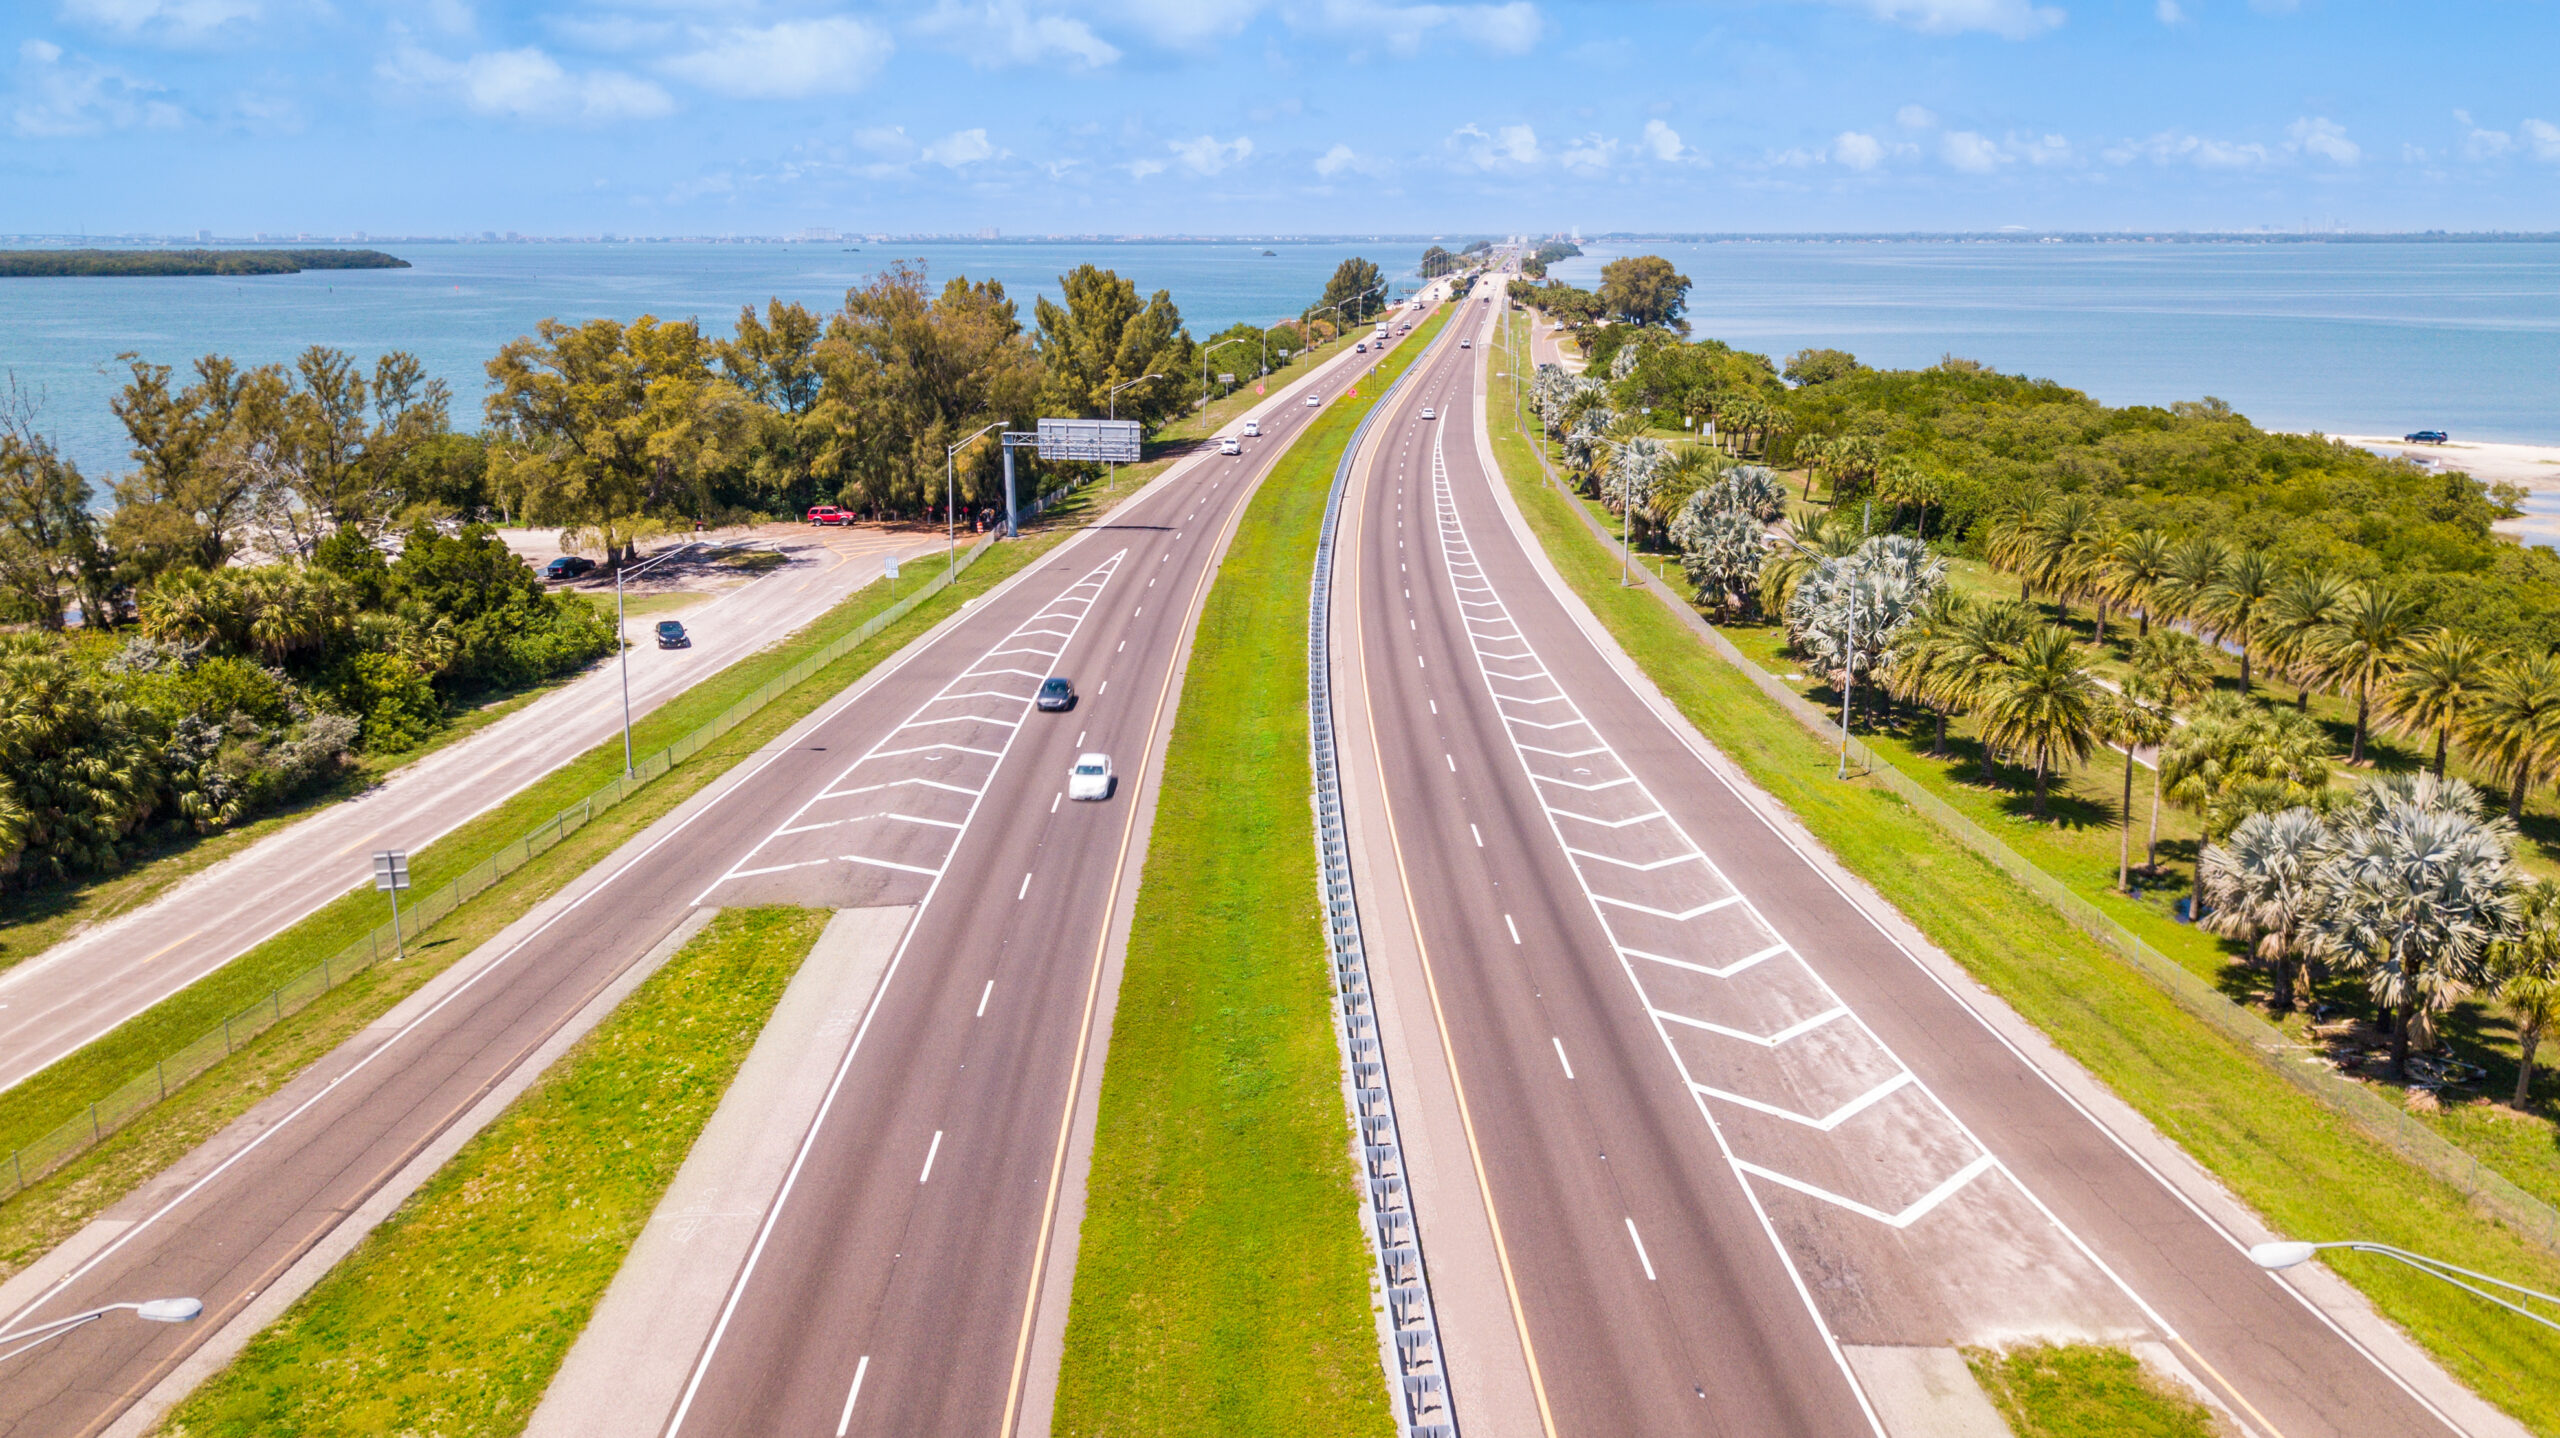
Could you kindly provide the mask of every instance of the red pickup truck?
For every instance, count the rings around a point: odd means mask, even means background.
[[[811,508],[807,513],[807,522],[813,525],[833,525],[840,526],[850,524],[853,520],[852,514],[834,505],[820,505]]]

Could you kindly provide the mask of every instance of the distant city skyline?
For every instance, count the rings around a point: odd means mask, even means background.
[[[811,231],[941,236],[1334,234],[1373,209],[1398,233],[1609,232],[2560,230],[2560,109],[2540,58],[2560,51],[2560,10],[2466,0],[2408,12],[2297,0],[2157,0],[2137,6],[1995,0],[1734,0],[1453,4],[1239,0],[431,0],[407,7],[299,0],[33,0],[0,24],[8,68],[0,101],[0,230],[40,235],[789,237]]]

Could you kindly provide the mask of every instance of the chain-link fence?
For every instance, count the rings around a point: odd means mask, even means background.
[[[0,1200],[12,1195],[98,1143],[274,1025],[418,938],[437,922],[675,766],[719,740],[778,698],[838,661],[956,581],[998,537],[991,532],[907,596],[734,702],[714,718],[635,763],[633,769],[531,829],[449,882],[403,905],[396,922],[380,925],[367,934],[95,1100],[73,1118],[13,1152],[0,1170]]]
[[[2560,1210],[2526,1191],[2369,1088],[2336,1073],[2324,1059],[2180,965],[1864,744],[1855,746],[1865,776],[1889,791],[1961,844],[2051,905],[2070,923],[2119,956],[2185,1011],[2237,1044],[2288,1083],[2414,1164],[2463,1193],[2476,1207],[2553,1252],[2560,1252]],[[1840,722],[1748,657],[1665,581],[1639,566],[1645,584],[1719,654],[1816,736],[1830,743],[1839,737]],[[1586,527],[1607,545],[1617,543],[1561,484]],[[1540,446],[1523,430],[1550,482],[1557,482]]]

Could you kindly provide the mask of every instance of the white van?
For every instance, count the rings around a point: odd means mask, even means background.
[[[1260,432],[1258,420],[1248,419],[1243,422],[1241,432],[1244,437],[1260,437]]]

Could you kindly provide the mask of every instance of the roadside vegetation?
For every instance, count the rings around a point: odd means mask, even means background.
[[[713,745],[635,793],[409,941],[408,961],[374,966],[285,1019],[84,1155],[0,1204],[0,1277],[16,1272],[263,1099],[432,977],[491,937],[912,641],[1053,548],[1087,519],[1084,497],[1078,495],[1026,532],[1022,543],[998,544],[947,589],[765,708]],[[0,1097],[0,1151],[12,1150],[78,1115],[94,1099],[367,932],[388,916],[379,894],[360,888]],[[622,747],[618,735],[412,857],[414,882],[425,893],[476,865],[622,773]],[[642,753],[661,749],[895,602],[877,580],[780,645],[743,660],[639,720],[633,742]]]
[[[1318,913],[1306,711],[1307,580],[1335,467],[1362,416],[1438,330],[1438,316],[1392,350],[1358,400],[1339,400],[1292,444],[1244,513],[1203,609],[1167,757],[1106,1063],[1054,1424],[1060,1434],[1181,1431],[1211,1413],[1222,1431],[1317,1435],[1393,1433],[1376,1330]]]
[[[1965,1357],[1976,1379],[1990,1397],[2015,1438],[2227,1438],[2231,1431],[2209,1408],[2146,1369],[2128,1350],[2098,1345],[2036,1346],[2000,1351],[1968,1350]]]
[[[2560,1257],[2476,1213],[2460,1193],[2417,1170],[2242,1052],[2042,901],[1877,785],[1833,780],[1836,752],[1713,652],[1651,591],[1618,583],[1620,556],[1591,533],[1574,507],[1599,503],[1547,484],[1530,436],[1497,425],[1493,444],[1532,529],[1575,589],[1686,716],[1938,945],[2287,1234],[2377,1237],[2546,1289],[2560,1286]],[[2468,1384],[2530,1425],[2560,1429],[2560,1378],[2547,1362],[2546,1334],[2443,1285],[2347,1258],[2333,1266]],[[2052,855],[2028,841],[2059,833],[2054,730],[2046,727],[2048,818],[2033,819],[2035,728],[2006,742],[1993,784],[1983,786],[1975,752],[1927,763],[1936,714],[1895,701],[1907,735],[1859,736],[1940,796],[1971,795],[1960,807],[2041,864]],[[2359,798],[2357,827],[2371,833],[2432,825],[2477,836],[2498,822],[2440,790],[2429,804],[2412,792],[2389,804]],[[2115,878],[2120,833],[2104,821],[2099,846],[2053,872],[2105,891]],[[1826,556],[1847,602],[1865,604],[1891,584],[1889,567]],[[2337,957],[2327,981],[2364,1016],[2372,1015],[2371,968]],[[2552,1163],[2550,1139],[2472,1150],[2532,1166]],[[2143,938],[2164,932],[2220,954],[2217,942],[2152,910]],[[2091,750],[2104,787],[2090,786],[2112,804],[2120,793],[2122,754]],[[2018,708],[2031,718],[2054,690],[2022,683]],[[2257,960],[2229,954],[2210,963],[2258,973]],[[2489,869],[2497,869],[2496,846],[2472,839]],[[2378,883],[2370,896],[2378,913],[2394,906]],[[2431,1011],[2439,1037],[2458,1009]],[[1873,561],[1911,553],[1895,544],[1873,551]],[[2066,667],[2045,640],[2047,670]],[[1861,714],[1871,684],[1861,669]],[[2431,1010],[2411,971],[2421,1013]],[[2473,933],[2483,964],[2490,944]]]
[[[830,916],[824,909],[765,908],[723,911],[314,1287],[171,1413],[160,1430],[171,1435],[517,1434],[523,1427]]]

